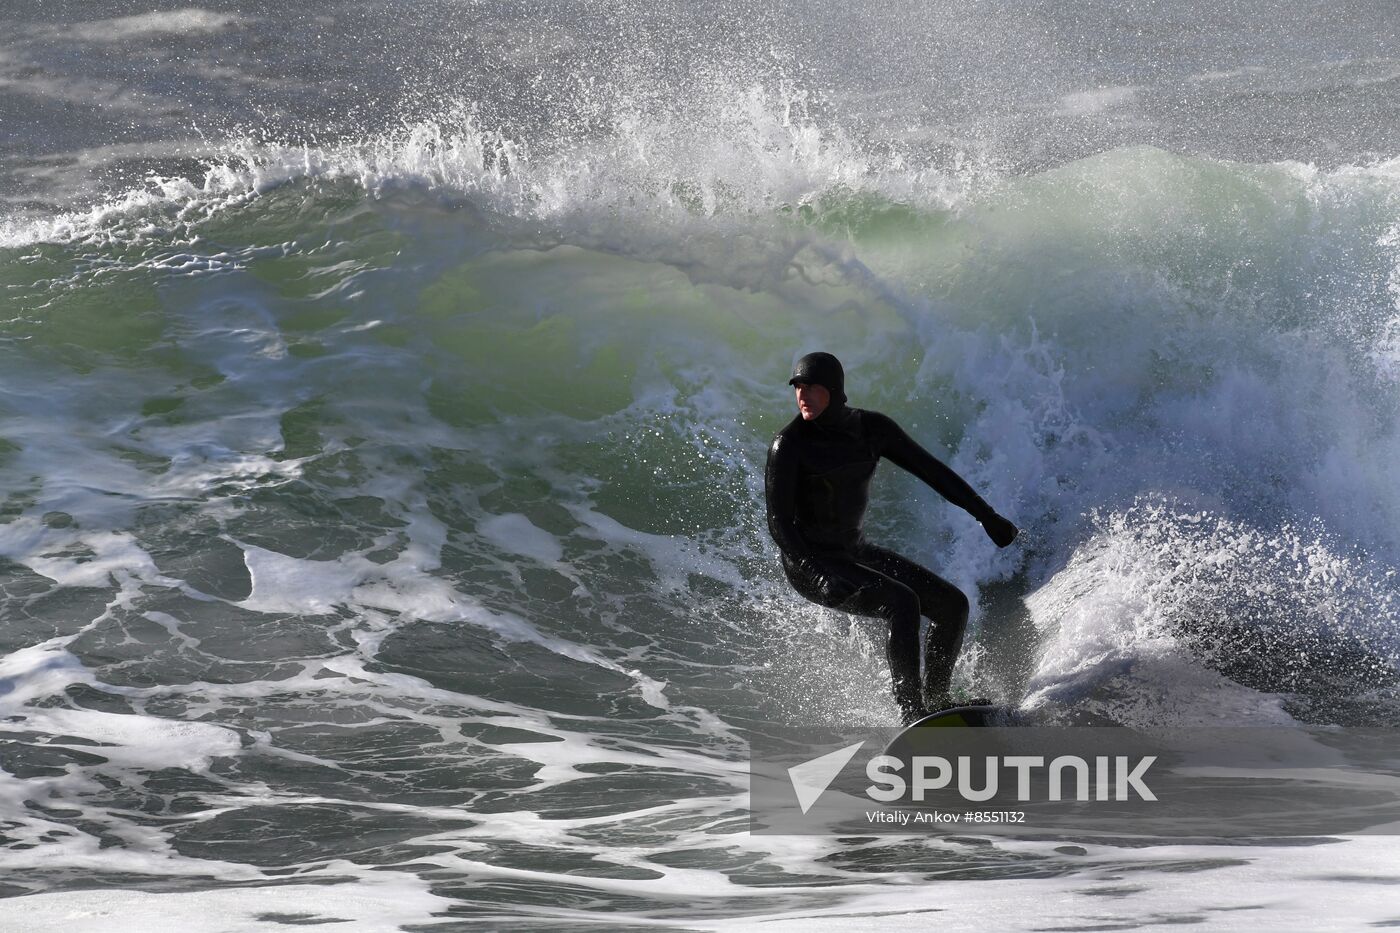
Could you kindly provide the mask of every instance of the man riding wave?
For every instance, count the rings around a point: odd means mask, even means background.
[[[895,699],[906,724],[954,704],[948,690],[968,618],[969,600],[960,590],[928,569],[866,540],[861,529],[869,499],[869,483],[882,456],[908,471],[980,522],[997,547],[1009,546],[1019,530],[984,501],[960,476],[913,441],[891,418],[879,413],[847,406],[843,367],[834,355],[819,352],[799,359],[788,383],[794,387],[799,414],[775,436],[768,453],[765,477],[768,529],[780,549],[784,573],[797,592],[810,601],[853,614],[884,619],[889,625],[887,649]],[[924,650],[924,677],[920,683],[919,617],[930,619]]]

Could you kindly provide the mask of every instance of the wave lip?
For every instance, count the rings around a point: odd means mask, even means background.
[[[190,176],[152,175],[144,185],[111,198],[93,208],[54,217],[0,222],[0,247],[47,241],[62,242],[97,234],[126,217],[148,217],[159,229],[291,183],[350,183],[375,196],[409,189],[429,192],[448,203],[468,200],[475,206],[515,218],[559,224],[575,217],[594,224],[617,218],[660,225],[727,216],[742,220],[820,210],[823,200],[842,201],[867,196],[939,210],[958,204],[973,189],[995,183],[995,166],[961,152],[945,164],[896,145],[871,143],[816,115],[805,93],[789,85],[734,84],[718,81],[687,110],[647,112],[645,100],[631,100],[621,90],[590,133],[521,137],[487,125],[471,103],[458,103],[436,117],[408,122],[392,130],[316,146],[242,136],[198,149],[205,169]]]

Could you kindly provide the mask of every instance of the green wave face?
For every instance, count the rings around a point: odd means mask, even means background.
[[[165,578],[238,605],[373,611],[444,622],[484,611],[502,638],[589,645],[607,655],[673,658],[675,690],[706,692],[703,666],[789,658],[791,604],[762,521],[762,463],[769,436],[793,414],[785,376],[795,355],[825,347],[846,360],[853,403],[888,412],[1027,529],[1025,548],[995,553],[972,523],[896,472],[881,473],[870,528],[970,590],[1029,595],[1077,573],[1088,592],[1119,586],[1084,554],[1124,546],[1139,574],[1192,575],[1211,550],[1191,535],[1127,532],[1114,516],[1154,514],[1157,532],[1206,511],[1243,533],[1293,534],[1297,550],[1354,561],[1365,584],[1342,615],[1358,620],[1394,595],[1370,561],[1393,556],[1400,506],[1383,466],[1395,451],[1394,171],[1387,166],[1322,174],[1297,165],[1239,166],[1132,148],[923,204],[841,184],[793,205],[735,198],[706,208],[653,184],[620,201],[545,211],[540,177],[526,200],[448,190],[430,178],[384,184],[336,170],[152,199],[75,223],[61,235],[12,236],[0,259],[10,314],[0,327],[8,386],[0,464],[9,479],[7,510],[81,550],[98,528],[131,537]],[[362,591],[273,597],[261,553],[336,564],[419,597],[364,604]],[[882,703],[877,671],[842,671],[844,648],[832,643],[803,649],[836,689],[819,699],[833,709]],[[1316,593],[1305,597],[1287,639],[1341,638],[1369,659],[1393,650],[1335,620]],[[742,681],[754,703],[806,708],[818,701],[781,662]],[[1185,584],[1153,593],[1149,613],[1163,633],[1203,624],[1197,596]],[[1254,570],[1285,600],[1308,589],[1282,563]],[[988,619],[1029,626],[1017,598],[987,597]],[[1069,608],[1052,600],[1038,636],[1062,629]],[[43,574],[34,551],[12,544],[9,559]],[[445,581],[454,597],[427,599],[425,580]],[[1032,690],[1034,669],[999,674]],[[1226,595],[1243,585],[1228,574],[1210,585]],[[588,664],[548,650],[549,664]]]

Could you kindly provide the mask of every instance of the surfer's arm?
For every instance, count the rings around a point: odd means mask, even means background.
[[[890,417],[874,412],[866,412],[864,416],[867,429],[875,438],[878,453],[919,478],[950,502],[962,508],[975,518],[998,547],[1007,547],[1020,533],[1014,524],[1000,515],[974,491],[966,481],[914,441]]]
[[[789,441],[779,434],[769,448],[765,472],[765,482],[767,521],[770,534],[784,554],[791,559],[800,560],[811,555],[811,549],[797,526],[796,517],[796,501],[798,481],[798,458]]]
[[[917,477],[951,503],[965,510],[980,522],[997,514],[973,489],[962,477],[915,442],[891,418],[876,412],[866,412],[864,416],[869,429],[878,442],[878,453]]]

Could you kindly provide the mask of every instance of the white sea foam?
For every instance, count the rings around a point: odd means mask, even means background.
[[[216,12],[194,7],[153,12],[129,16],[83,22],[66,28],[67,35],[84,41],[106,43],[128,41],[137,37],[168,34],[186,35],[218,32],[250,22],[250,18],[234,14]]]
[[[17,651],[0,660],[0,713],[12,729],[43,737],[43,744],[55,748],[65,748],[97,756],[114,767],[151,770],[176,767],[204,773],[215,758],[236,755],[243,744],[233,730],[212,724],[142,715],[37,706],[33,702],[60,695],[72,685],[97,685],[97,678],[57,641]],[[25,796],[25,783],[5,774],[3,796]]]
[[[339,929],[373,933],[415,923],[430,923],[451,906],[453,901],[430,892],[427,885],[407,873],[366,875],[352,882],[335,884],[281,884],[273,886],[219,889],[195,892],[159,893],[132,890],[71,891],[12,899],[0,906],[0,914],[18,929],[40,933],[51,931],[102,930],[117,933],[140,933],[158,928],[176,928],[194,933],[209,931],[256,931],[283,924],[333,924]]]
[[[352,566],[341,560],[311,560],[294,558],[256,546],[243,544],[244,561],[252,579],[252,592],[242,603],[244,608],[261,612],[303,614],[321,614],[331,611],[338,605],[347,603],[354,589],[363,578],[365,568]]]
[[[1341,931],[1382,924],[1393,918],[1394,900],[1383,893],[1394,843],[1383,837],[1364,837],[1315,846],[1287,847],[1244,847],[1156,846],[1135,851],[1087,844],[1084,855],[1061,856],[1060,861],[1073,872],[1063,877],[1034,879],[949,879],[885,876],[887,883],[874,890],[856,890],[837,906],[693,923],[696,928],[719,931],[749,929],[761,919],[764,930],[846,930],[863,927],[876,917],[882,930],[927,930],[931,922],[951,929],[981,929],[995,915],[998,930],[1080,929],[1097,925],[1188,923],[1203,930],[1237,930],[1242,914],[1254,925],[1281,931]],[[1200,861],[1200,871],[1153,872],[1152,863],[1182,865]],[[1010,848],[1033,849],[1037,844],[1005,844]],[[1096,872],[1094,864],[1109,863]]]
[[[516,513],[490,516],[478,525],[479,532],[486,538],[508,552],[530,558],[545,564],[558,564],[563,558],[563,549],[558,539],[532,523],[526,516]]]

